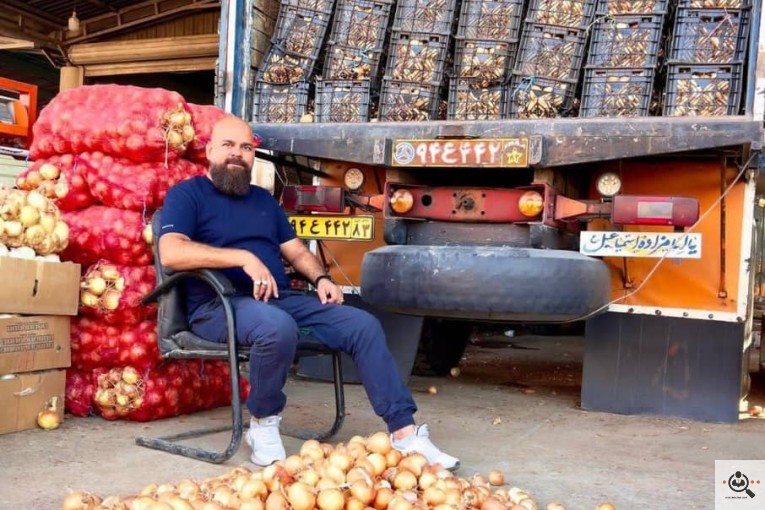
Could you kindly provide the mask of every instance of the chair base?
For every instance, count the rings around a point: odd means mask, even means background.
[[[149,448],[194,459],[212,463],[222,463],[230,459],[236,453],[240,446],[244,427],[249,427],[249,420],[245,426],[242,416],[242,405],[238,398],[233,398],[233,394],[238,392],[232,392],[232,422],[230,426],[220,426],[203,428],[172,435],[157,437],[138,436],[135,440],[136,444]],[[335,416],[333,424],[328,430],[320,432],[303,429],[288,429],[282,432],[289,436],[307,440],[314,439],[322,442],[336,434],[342,426],[345,418],[345,405],[341,356],[341,352],[332,352],[335,405]],[[189,445],[180,444],[179,441],[190,439],[227,431],[231,430],[231,437],[227,448],[222,451],[213,451]],[[232,388],[239,385],[239,375],[238,364],[234,363],[237,368],[231,371],[231,378]]]

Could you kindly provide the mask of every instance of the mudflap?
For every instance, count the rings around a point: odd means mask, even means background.
[[[582,389],[582,408],[589,410],[628,414],[645,414],[680,417],[703,421],[733,423],[739,420],[740,406],[748,391],[747,355],[744,351],[744,324],[706,320],[607,313],[588,320],[586,326]]]
[[[423,325],[423,317],[406,315],[384,311],[366,303],[357,295],[347,293],[344,297],[346,305],[366,310],[374,315],[380,322],[386,334],[387,342],[404,382],[408,383],[417,352]],[[302,377],[332,382],[332,360],[331,356],[300,357],[297,368],[297,376]],[[360,383],[356,368],[350,356],[343,354],[342,359],[343,378],[345,383]]]

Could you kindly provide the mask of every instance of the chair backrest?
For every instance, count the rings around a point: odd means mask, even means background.
[[[178,333],[189,331],[184,285],[176,285],[158,300],[158,336],[160,352],[167,352],[178,348],[178,344],[174,339]],[[168,278],[168,273],[161,262],[159,251],[159,235],[161,231],[161,209],[157,209],[152,218],[153,245],[152,247],[157,286]]]

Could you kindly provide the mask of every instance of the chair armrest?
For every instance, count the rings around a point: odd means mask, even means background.
[[[231,282],[221,271],[212,269],[200,269],[196,270],[175,272],[171,274],[148,294],[142,298],[141,302],[144,306],[152,303],[158,301],[159,297],[169,292],[172,288],[189,279],[195,279],[203,281],[211,287],[220,297],[230,296],[234,294],[235,290]]]

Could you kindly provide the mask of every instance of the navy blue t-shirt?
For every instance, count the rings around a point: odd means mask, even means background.
[[[199,176],[175,185],[167,193],[162,210],[162,224],[159,236],[170,232],[184,234],[194,241],[216,247],[245,249],[256,255],[266,266],[275,278],[279,289],[289,288],[289,282],[280,255],[280,245],[296,237],[295,232],[276,200],[263,188],[251,185],[249,195],[238,197],[220,192],[207,177]],[[192,280],[187,283],[187,298],[188,312],[192,313],[199,305],[214,298],[216,294],[206,284]],[[253,280],[240,268],[229,268],[221,270],[232,282],[239,295],[253,295]]]

